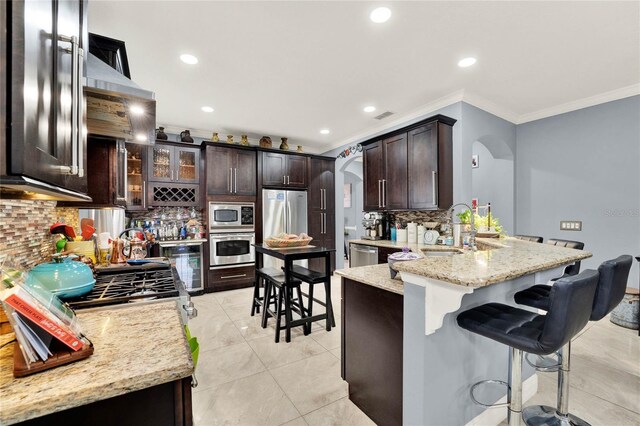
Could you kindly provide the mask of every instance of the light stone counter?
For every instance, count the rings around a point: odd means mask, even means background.
[[[448,251],[457,250],[461,253],[449,256],[426,257],[420,260],[396,263],[393,267],[399,271],[411,273],[459,285],[474,287],[481,287],[512,279],[529,274],[546,270],[578,261],[593,256],[590,252],[545,244],[535,243],[507,237],[500,239],[493,239],[477,238],[479,251],[474,252],[447,246],[398,243],[394,241],[382,240],[353,240],[349,242],[380,247],[389,247],[401,249],[406,246],[415,252],[422,253],[430,251]]]
[[[87,359],[22,378],[13,378],[13,343],[0,350],[0,425],[7,425],[19,422],[187,377],[192,374],[194,367],[176,301],[154,303],[121,305],[97,310],[79,311],[78,317],[85,335],[94,343],[94,354]]]
[[[390,279],[390,273],[388,264],[380,264],[378,265],[374,265],[336,270],[335,273],[345,278],[355,281],[363,283],[385,290],[402,295],[404,292],[404,286],[399,274],[396,279]]]

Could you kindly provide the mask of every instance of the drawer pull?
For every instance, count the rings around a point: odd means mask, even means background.
[[[225,279],[240,278],[245,277],[248,275],[246,274],[239,274],[237,275],[225,276],[221,276],[221,279]]]

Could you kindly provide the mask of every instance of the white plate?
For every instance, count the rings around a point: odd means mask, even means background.
[[[436,244],[438,237],[440,236],[438,232],[434,230],[429,230],[424,233],[424,237],[423,237],[425,245],[426,244],[432,245]]]

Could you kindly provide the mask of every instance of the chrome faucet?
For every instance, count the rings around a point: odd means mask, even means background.
[[[472,208],[468,205],[464,203],[458,203],[449,208],[447,215],[449,223],[453,224],[453,214],[455,207],[461,206],[465,206],[471,213],[470,218],[471,216],[471,230],[469,238],[469,248],[474,251],[478,250],[477,249],[476,240],[476,236],[477,232],[475,226],[475,217],[474,219],[475,214]]]

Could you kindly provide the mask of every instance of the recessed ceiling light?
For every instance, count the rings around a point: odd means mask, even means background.
[[[476,58],[472,57],[468,57],[459,61],[458,64],[459,67],[468,67],[474,65],[476,62]]]
[[[144,134],[137,134],[135,138],[137,139],[135,140],[142,142],[146,142],[148,139],[146,135]]]
[[[376,108],[375,106],[367,106],[363,108],[363,111],[368,113],[373,112],[377,109]]]
[[[330,133],[330,130],[328,129],[324,129],[320,130],[320,133],[324,135],[326,135]]]
[[[183,62],[187,64],[193,65],[198,63],[198,58],[192,55],[188,54],[183,54],[179,56],[182,61]]]
[[[140,115],[144,114],[145,111],[144,110],[141,106],[137,105],[134,105],[129,108],[129,109],[131,113],[136,115]]]
[[[205,106],[201,107],[201,109],[203,112],[207,112],[208,113],[214,112],[214,109],[212,107],[208,106]]]
[[[389,8],[385,7],[381,7],[374,9],[370,14],[370,19],[375,23],[383,23],[390,19],[391,15],[391,11]]]

